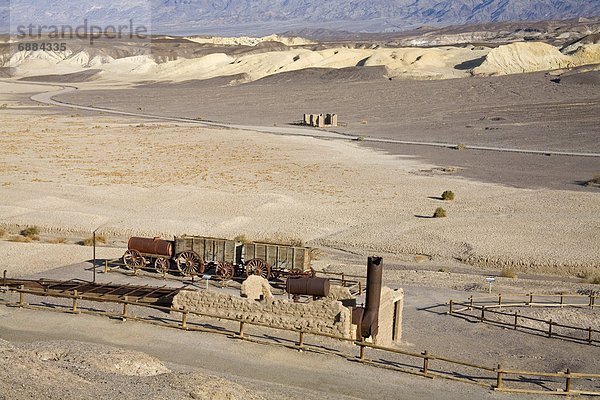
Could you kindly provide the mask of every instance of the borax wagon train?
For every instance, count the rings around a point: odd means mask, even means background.
[[[310,266],[310,249],[305,247],[288,245],[254,242],[247,243],[235,240],[185,235],[169,240],[158,238],[151,238],[131,237],[128,242],[128,249],[123,256],[123,262],[126,267],[134,271],[144,268],[153,269],[157,272],[164,274],[175,272],[187,277],[199,275],[206,273],[213,273],[224,279],[230,279],[235,276],[244,274],[248,276],[253,274],[262,276],[267,279],[275,279],[281,276],[314,275]]]

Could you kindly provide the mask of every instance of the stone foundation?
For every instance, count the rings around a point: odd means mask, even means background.
[[[352,339],[351,317],[350,310],[342,305],[341,302],[327,298],[306,303],[296,303],[287,300],[269,299],[262,301],[256,301],[210,290],[196,291],[183,290],[174,297],[173,306],[179,309],[186,307],[189,311],[202,313],[258,323],[280,328],[301,330],[311,333],[324,333]]]

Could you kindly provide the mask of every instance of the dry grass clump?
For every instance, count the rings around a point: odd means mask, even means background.
[[[65,244],[67,241],[68,240],[64,237],[58,237],[56,238],[50,238],[48,241],[48,243],[53,244]]]
[[[0,228],[0,238],[4,237],[6,234],[6,230],[2,228]]]
[[[459,143],[456,147],[457,150],[464,150],[468,147],[465,144],[461,143]]]
[[[233,240],[237,242],[246,243],[251,243],[252,241],[244,234],[239,234],[241,235],[237,235]]]
[[[454,200],[455,196],[455,194],[451,191],[444,191],[441,196],[441,198],[445,201],[450,201]]]
[[[8,108],[8,104],[4,103],[0,105],[0,109],[1,109],[3,110]]]
[[[78,242],[79,245],[86,246],[93,246],[94,242],[94,237],[90,237]],[[106,236],[102,235],[96,235],[96,244],[106,244],[107,240]]]
[[[500,276],[500,277],[507,278],[513,278],[513,279],[517,277],[516,271],[514,269],[510,268],[505,268],[501,271]]]
[[[15,236],[13,236],[8,239],[10,242],[25,243],[29,243],[33,241],[34,240],[32,237],[17,235]]]
[[[29,237],[33,239],[35,237],[39,234],[39,228],[36,226],[32,226],[25,229],[21,230],[20,234],[25,237]]]
[[[585,181],[585,186],[600,186],[600,175],[596,175],[595,177],[591,179],[586,182]]]
[[[433,215],[433,218],[442,218],[447,217],[446,211],[441,207],[438,207],[435,211]]]

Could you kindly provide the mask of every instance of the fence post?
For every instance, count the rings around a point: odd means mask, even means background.
[[[502,373],[501,366],[502,365],[498,364],[497,369],[497,381],[496,388],[499,390],[501,390],[503,386],[503,378]]]
[[[128,300],[128,296],[125,296],[123,301],[123,305],[122,318],[121,316],[122,321],[126,321],[127,319],[128,303],[127,305]]]
[[[563,308],[564,302],[564,292],[561,292],[560,297],[560,307]]]
[[[480,319],[482,323],[483,322],[485,321],[485,306],[482,306],[481,311],[481,315]]]
[[[103,273],[106,273],[104,274],[108,273],[108,260],[105,260],[104,265],[104,269]]]
[[[244,336],[244,321],[240,321],[239,334],[237,335],[241,338],[245,337]]]
[[[472,294],[469,298],[470,303],[469,308],[469,310],[472,310],[473,306],[473,298]]]
[[[346,282],[345,281],[345,277],[344,273],[341,274],[342,286],[345,286]]]
[[[553,322],[551,318],[548,322],[549,326],[548,331],[548,337],[551,338],[552,334],[552,326]]]
[[[78,298],[77,300],[78,295],[78,291],[76,290],[74,290],[73,294],[73,298],[72,311],[73,313],[77,313],[78,311],[77,312]]]
[[[502,295],[500,292],[498,295],[498,304],[501,308],[502,302]]]
[[[565,392],[568,393],[570,392],[571,386],[571,372],[569,368],[566,371],[566,379]]]
[[[515,312],[514,315],[514,328],[512,329],[516,330],[518,325],[518,312]]]
[[[188,313],[187,306],[185,306],[183,307],[182,318],[182,329],[187,330],[187,325]]]
[[[428,353],[429,352],[425,351],[421,354],[424,356],[423,361],[423,374],[426,375],[428,374],[428,370],[429,360]]]
[[[450,300],[449,303],[449,315],[453,315],[453,300]]]
[[[595,296],[594,294],[590,294],[590,296],[589,305],[592,310],[595,305],[594,302],[595,304]]]
[[[19,308],[23,308],[25,306],[24,295],[23,291],[25,286],[21,285],[19,287]]]
[[[299,336],[299,341],[298,346],[300,351],[301,351],[304,345],[304,332],[302,331],[300,331]]]
[[[358,281],[359,295],[362,295],[362,282],[360,281]]]
[[[533,303],[533,293],[530,292],[529,295],[529,307],[533,307],[532,306],[531,304]]]
[[[362,343],[364,339],[361,339],[361,343],[359,345],[360,347],[359,358],[362,363],[365,359],[365,347],[363,343]]]
[[[592,344],[592,329],[591,325],[588,329],[588,343],[591,344]]]

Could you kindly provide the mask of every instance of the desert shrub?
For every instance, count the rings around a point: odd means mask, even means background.
[[[90,237],[78,242],[79,245],[86,246],[93,246],[94,242],[94,237]],[[105,244],[107,243],[107,239],[105,236],[101,235],[96,235],[96,245],[101,244]]]
[[[364,125],[368,124],[368,121],[367,120],[363,120],[359,123]]]
[[[8,240],[11,242],[24,243],[28,243],[33,241],[35,239],[31,239],[33,238],[27,236],[23,236],[17,235],[18,236],[13,236]]]
[[[354,140],[359,141],[364,141],[364,136],[360,135],[362,136],[355,137],[357,138]]]
[[[592,284],[600,284],[600,275],[596,275],[589,278],[589,282]]]
[[[600,186],[600,175],[596,175],[595,177],[589,180],[584,184],[587,186]]]
[[[434,218],[443,218],[447,216],[446,212],[442,207],[438,207],[435,211],[433,215]]]
[[[2,228],[0,228],[0,238],[4,237],[6,234],[6,230]]]
[[[21,230],[20,234],[23,236],[32,238],[32,239],[39,234],[39,228],[35,226],[33,226],[25,229]]]
[[[454,200],[455,196],[455,194],[451,191],[444,191],[441,196],[442,199],[446,201],[450,201]]]
[[[466,149],[466,145],[462,143],[459,143],[456,147],[457,150],[464,150]]]
[[[5,103],[0,105],[0,109],[7,109],[8,105]]]
[[[52,238],[48,240],[48,243],[53,244],[63,244],[67,242],[67,239],[64,237],[58,237],[56,238]]]
[[[240,234],[235,237],[234,240],[235,241],[243,243],[251,243],[251,240],[244,234]]]
[[[505,268],[501,271],[500,276],[500,277],[509,278],[516,278],[517,276],[516,271],[510,268]]]

